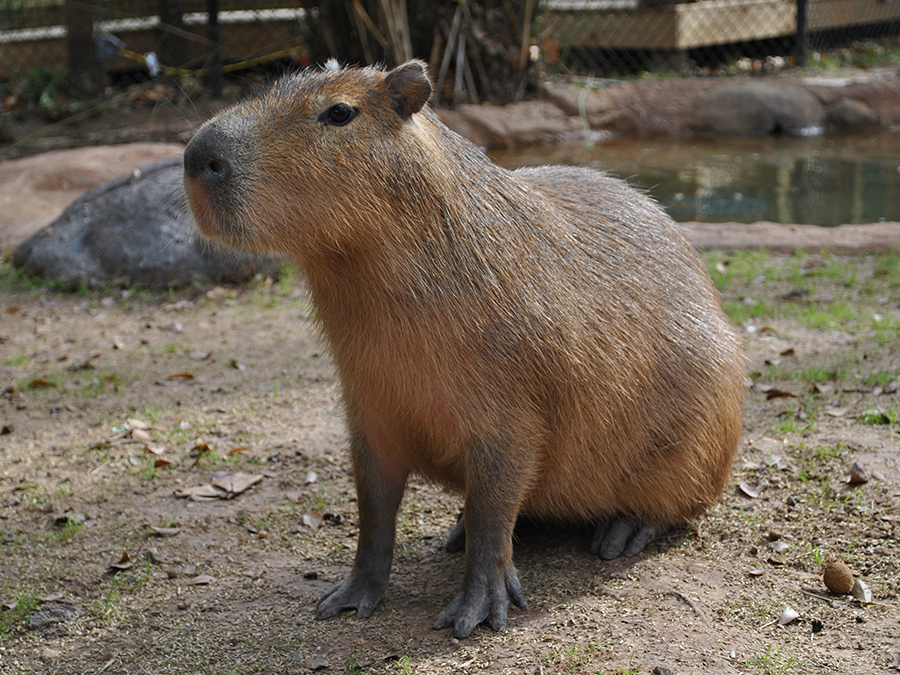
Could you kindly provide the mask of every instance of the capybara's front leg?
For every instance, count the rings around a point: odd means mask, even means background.
[[[403,494],[408,471],[385,455],[373,449],[363,435],[356,433],[351,443],[351,449],[359,512],[359,541],[354,565],[348,577],[328,591],[319,601],[316,610],[316,619],[326,619],[348,609],[356,609],[360,619],[370,616],[385,593],[391,566],[395,534],[396,516]]]
[[[512,558],[512,534],[527,482],[528,467],[521,460],[523,456],[495,446],[482,445],[471,449],[467,459],[467,479],[464,509],[466,564],[462,590],[439,616],[435,623],[435,628],[454,627],[454,635],[459,638],[467,637],[478,624],[487,621],[493,629],[499,631],[506,625],[509,601],[521,609],[528,609]]]

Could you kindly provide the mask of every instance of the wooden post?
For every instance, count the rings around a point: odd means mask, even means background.
[[[90,4],[82,0],[66,0],[65,4],[67,27],[66,45],[67,53],[67,67],[70,76],[87,76],[95,91],[103,92],[103,83],[100,79],[100,69],[95,47],[94,32],[94,14]]]
[[[796,29],[795,57],[798,66],[805,65],[808,53],[809,45],[808,6],[808,0],[797,0]]]
[[[184,24],[183,20],[184,8],[184,0],[158,0],[158,6],[160,21],[157,54],[162,65],[170,67],[180,67],[186,62],[186,46],[184,36]]]
[[[222,74],[220,58],[221,41],[218,20],[219,0],[207,0],[207,48],[210,53],[206,63],[207,75],[207,84],[211,96],[215,97],[221,94],[222,86]]]

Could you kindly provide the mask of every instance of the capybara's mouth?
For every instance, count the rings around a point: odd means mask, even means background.
[[[215,240],[230,241],[227,230],[220,221],[216,214],[216,210],[212,207],[209,197],[200,182],[195,179],[185,178],[185,190],[188,204],[200,233],[209,238]]]

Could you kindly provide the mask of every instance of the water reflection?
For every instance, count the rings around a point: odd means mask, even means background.
[[[582,144],[547,146],[493,153],[494,160],[509,168],[550,163],[590,166],[608,171],[651,193],[677,221],[752,222],[763,220],[786,223],[803,223],[831,226],[847,223],[868,223],[883,220],[900,221],[900,134],[879,134],[862,136],[802,138],[774,137],[747,139],[692,139],[687,141],[666,139],[612,139],[589,148]]]

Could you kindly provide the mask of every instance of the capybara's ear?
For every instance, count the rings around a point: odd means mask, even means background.
[[[432,85],[428,77],[425,63],[418,60],[413,60],[399,66],[387,73],[385,80],[388,94],[397,104],[398,115],[405,119],[417,112],[428,102],[433,90]]]

